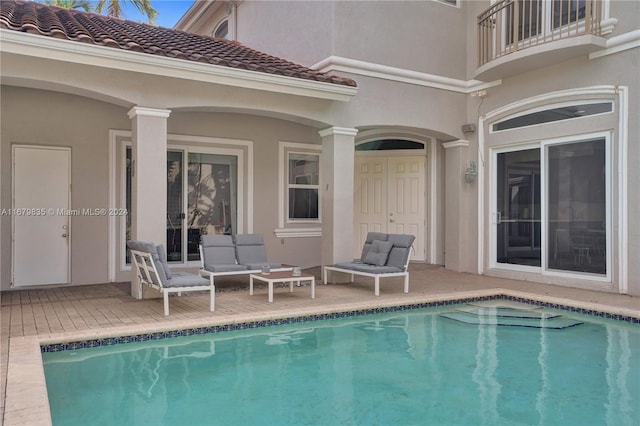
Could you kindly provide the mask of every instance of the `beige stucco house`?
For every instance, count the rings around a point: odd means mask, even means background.
[[[269,256],[281,262],[308,267],[356,258],[367,231],[412,233],[417,236],[413,261],[440,264],[452,270],[552,284],[640,295],[640,171],[635,166],[640,158],[640,2],[612,0],[425,1],[387,2],[315,1],[196,1],[172,30],[18,1],[3,1],[0,19],[2,92],[0,266],[2,290],[52,284],[76,285],[130,280],[131,274],[124,243],[129,237],[165,243],[172,268],[198,268],[197,242],[203,233],[263,233]]]

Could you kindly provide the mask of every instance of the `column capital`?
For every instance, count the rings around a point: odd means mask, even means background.
[[[466,140],[455,140],[457,141],[446,142],[442,144],[445,149],[460,147],[468,147],[470,143]]]
[[[172,110],[162,109],[158,109],[145,107],[141,107],[135,106],[128,111],[128,115],[130,119],[132,119],[137,116],[142,116],[162,118],[168,118]]]
[[[354,128],[338,127],[329,127],[331,128],[324,129],[319,131],[319,136],[324,137],[334,135],[356,136],[359,130]]]

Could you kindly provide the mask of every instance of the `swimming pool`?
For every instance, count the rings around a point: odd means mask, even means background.
[[[171,425],[221,424],[227,425],[344,424],[457,424],[632,425],[640,416],[640,326],[634,324],[498,300],[424,309],[413,309],[363,315],[347,314],[341,318],[262,327],[266,323],[256,323],[246,329],[163,339],[136,337],[146,341],[103,346],[104,342],[93,342],[97,347],[42,353],[53,422],[61,425],[84,424]]]

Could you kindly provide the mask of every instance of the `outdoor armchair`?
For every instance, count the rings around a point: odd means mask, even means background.
[[[351,283],[356,275],[365,276],[374,278],[375,287],[374,291],[375,295],[380,296],[380,278],[399,277],[404,277],[404,294],[409,292],[409,279],[408,264],[415,236],[408,234],[389,234],[374,232],[369,232],[363,247],[360,260],[348,262],[343,262],[323,267],[323,282],[327,285],[328,271],[343,272],[351,275]]]
[[[135,265],[136,271],[140,286],[140,291],[142,294],[142,284],[146,285],[158,291],[163,295],[164,309],[164,315],[169,316],[169,303],[168,298],[170,293],[176,293],[180,296],[182,292],[197,291],[210,291],[210,310],[212,313],[215,309],[215,289],[213,278],[207,279],[196,274],[184,272],[171,272],[166,261],[166,256],[165,251],[162,245],[156,245],[150,242],[132,240],[127,242],[127,246],[130,250],[132,261]]]

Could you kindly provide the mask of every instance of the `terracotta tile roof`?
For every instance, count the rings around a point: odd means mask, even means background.
[[[124,20],[27,1],[0,0],[0,28],[78,42],[191,61],[290,77],[355,87],[357,83],[350,79],[319,72],[249,48],[237,42]]]

